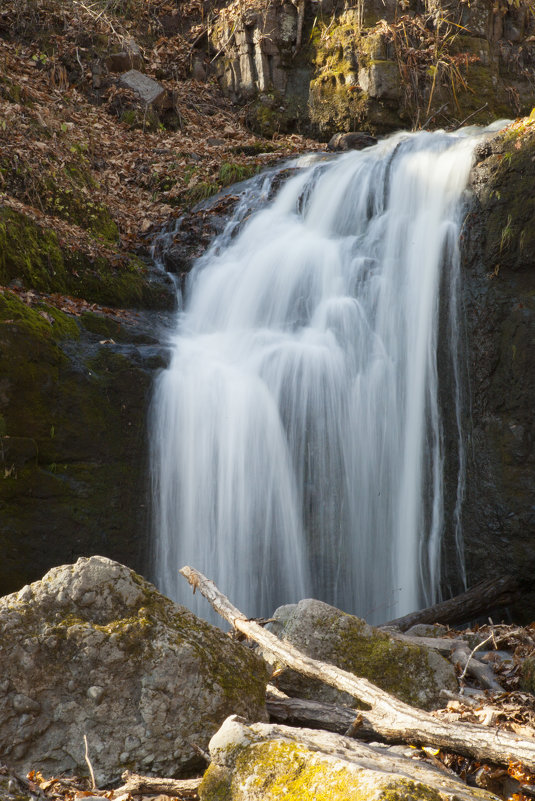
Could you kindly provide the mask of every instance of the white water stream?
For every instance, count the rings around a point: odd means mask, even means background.
[[[458,248],[461,200],[477,138],[463,131],[457,134],[398,134],[363,152],[352,152],[299,170],[267,206],[247,220],[237,237],[223,236],[195,266],[174,339],[171,365],[159,378],[154,399],[152,471],[154,488],[156,583],[163,592],[208,617],[207,604],[198,606],[178,568],[187,563],[203,571],[249,616],[269,616],[277,605],[313,596],[377,622],[395,617],[438,599],[441,565],[441,540],[444,527],[444,437],[439,404],[437,361],[440,298],[446,313],[440,329],[441,346],[456,377]],[[447,405],[459,440],[460,398],[456,381],[451,382]],[[462,453],[458,458],[457,508],[462,499]],[[455,558],[462,573],[462,541],[457,530]],[[266,192],[268,180],[252,188],[252,195]]]

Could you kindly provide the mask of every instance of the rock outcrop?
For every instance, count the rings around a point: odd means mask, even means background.
[[[195,746],[205,749],[209,739],[229,714],[235,712],[261,720],[266,719],[264,700],[267,675],[265,663],[250,650],[159,594],[152,586],[124,566],[99,556],[52,569],[42,580],[0,600],[0,759],[22,773],[37,768],[54,775],[67,770],[86,774],[84,735],[98,784],[117,779],[125,768],[175,777],[200,762]]]
[[[141,571],[147,563],[148,494],[147,475],[147,418],[154,374],[166,364],[166,352],[155,338],[156,312],[147,321],[143,313],[102,314],[71,302],[76,317],[65,313],[28,292],[20,295],[6,290],[0,298],[0,595],[8,594],[43,575],[50,567],[98,552]]]
[[[368,625],[365,621],[341,611],[321,601],[306,598],[295,605],[286,605],[275,612],[274,633],[312,658],[329,663],[368,679],[381,688],[410,704],[420,708],[430,709],[443,705],[438,696],[441,689],[457,691],[457,682],[452,665],[434,650],[416,645],[397,641],[383,632]],[[328,703],[355,705],[354,698],[320,682],[306,678],[285,668],[276,678],[277,686],[292,697],[308,698]]]
[[[210,743],[211,764],[199,789],[200,801],[281,801],[285,799],[313,798],[317,801],[414,801],[476,801],[497,801],[497,797],[481,789],[468,787],[458,778],[411,758],[411,749],[404,747],[388,747],[377,744],[369,745],[331,733],[265,724],[246,725],[244,721],[234,717],[227,719]]]
[[[463,525],[468,572],[472,582],[495,573],[514,572],[533,586],[535,513],[533,490],[535,483],[535,347],[535,201],[533,190],[535,183],[535,121],[534,117],[520,121],[480,147],[471,176],[472,199],[463,231],[463,299],[466,321],[466,355],[468,387],[464,423],[468,443],[466,494],[463,510]],[[533,592],[523,596],[514,616],[530,623],[535,613],[535,596]]]
[[[222,12],[213,29],[212,40],[217,55],[216,70],[222,89],[238,103],[245,103],[250,121],[262,133],[291,130],[305,131],[326,140],[334,133],[359,129],[377,133],[426,124],[440,126],[457,125],[468,118],[477,123],[529,112],[533,104],[535,68],[535,19],[526,0],[517,3],[483,0],[467,3],[456,0],[433,0],[424,4],[421,0],[368,0],[356,4],[333,0],[305,0],[293,3],[283,0],[257,0],[246,4],[235,2]]]

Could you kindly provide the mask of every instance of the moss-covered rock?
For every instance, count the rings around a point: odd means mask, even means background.
[[[399,754],[393,749],[376,745],[372,746],[330,733],[261,724],[247,725],[234,716],[226,721],[210,742],[211,765],[205,774],[199,790],[201,801],[332,801],[452,801],[497,801],[495,796],[476,788],[467,788],[460,779],[444,774],[426,764]]]
[[[75,319],[44,303],[29,308],[13,292],[0,293],[0,562],[0,594],[11,592],[38,578],[50,566],[99,551],[139,569],[147,553],[146,442],[146,418],[154,372],[165,364],[165,353],[154,343],[153,330],[146,332],[139,317],[134,324],[89,312]]]
[[[441,689],[457,690],[457,682],[453,666],[436,652],[423,647],[399,642],[355,616],[347,614],[321,601],[307,599],[294,606],[286,606],[275,612],[274,618],[283,617],[284,625],[277,635],[309,656],[324,662],[328,662],[364,678],[413,706],[430,709],[441,705],[439,695]],[[355,699],[316,680],[312,680],[286,669],[276,679],[277,685],[291,696],[310,698],[332,703],[342,703],[356,706]]]
[[[129,569],[109,559],[94,557],[50,570],[42,580],[0,600],[0,746],[3,757],[17,770],[41,769],[55,775],[66,770],[87,774],[84,753],[85,734],[97,782],[104,783],[116,778],[125,767],[159,775],[178,775],[196,767],[199,761],[195,746],[206,748],[209,739],[229,713],[237,711],[254,719],[266,719],[264,696],[268,676],[265,664],[255,653],[159,594],[155,588]]]
[[[16,279],[26,287],[42,292],[67,294],[104,305],[125,308],[139,307],[150,308],[170,308],[172,304],[172,292],[163,279],[157,281],[144,263],[134,255],[118,257],[93,256],[81,249],[72,249],[61,244],[56,233],[38,224],[29,217],[11,208],[0,206],[0,284],[5,285]]]

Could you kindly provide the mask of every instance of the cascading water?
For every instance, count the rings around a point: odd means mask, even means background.
[[[264,209],[248,218],[237,236],[224,235],[195,266],[174,339],[171,365],[158,380],[154,399],[152,472],[154,485],[156,583],[164,593],[190,606],[195,602],[177,569],[190,563],[211,578],[247,615],[269,615],[280,604],[314,596],[373,621],[393,618],[438,598],[441,562],[441,539],[444,526],[444,448],[437,369],[440,296],[446,294],[447,319],[439,334],[455,375],[459,219],[461,202],[476,139],[463,132],[456,134],[398,134],[365,151],[349,153],[299,170]],[[453,380],[448,401],[457,425],[460,419],[458,388]],[[458,456],[458,504],[462,496],[462,456]],[[457,531],[457,561],[462,571],[462,545]],[[256,197],[267,188],[256,183]],[[196,609],[207,617],[207,605]]]

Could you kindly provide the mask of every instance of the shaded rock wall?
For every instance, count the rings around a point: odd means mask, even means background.
[[[211,39],[218,55],[216,69],[222,89],[245,108],[252,126],[265,134],[296,129],[325,139],[337,132],[360,128],[374,133],[427,124],[436,126],[457,125],[469,117],[475,123],[529,112],[535,101],[535,16],[526,1],[519,5],[478,0],[469,4],[454,0],[364,0],[357,3],[267,0],[245,4],[235,1],[220,15]],[[300,34],[300,9],[305,13]]]
[[[493,573],[518,572],[531,582],[535,561],[535,199],[535,120],[522,120],[480,148],[471,176],[473,199],[464,230],[464,265],[463,276],[469,394],[466,411],[465,427],[468,434],[467,488],[463,519],[469,576],[476,580]],[[525,597],[515,613],[529,621],[535,616],[535,593]]]
[[[154,373],[164,365],[165,354],[154,338],[154,313],[148,330],[141,314],[115,318],[88,311],[75,319],[42,302],[31,308],[8,290],[0,296],[0,555],[0,594],[6,594],[39,577],[47,568],[98,552],[124,562],[139,570],[145,567],[147,555],[147,467],[146,419]]]

